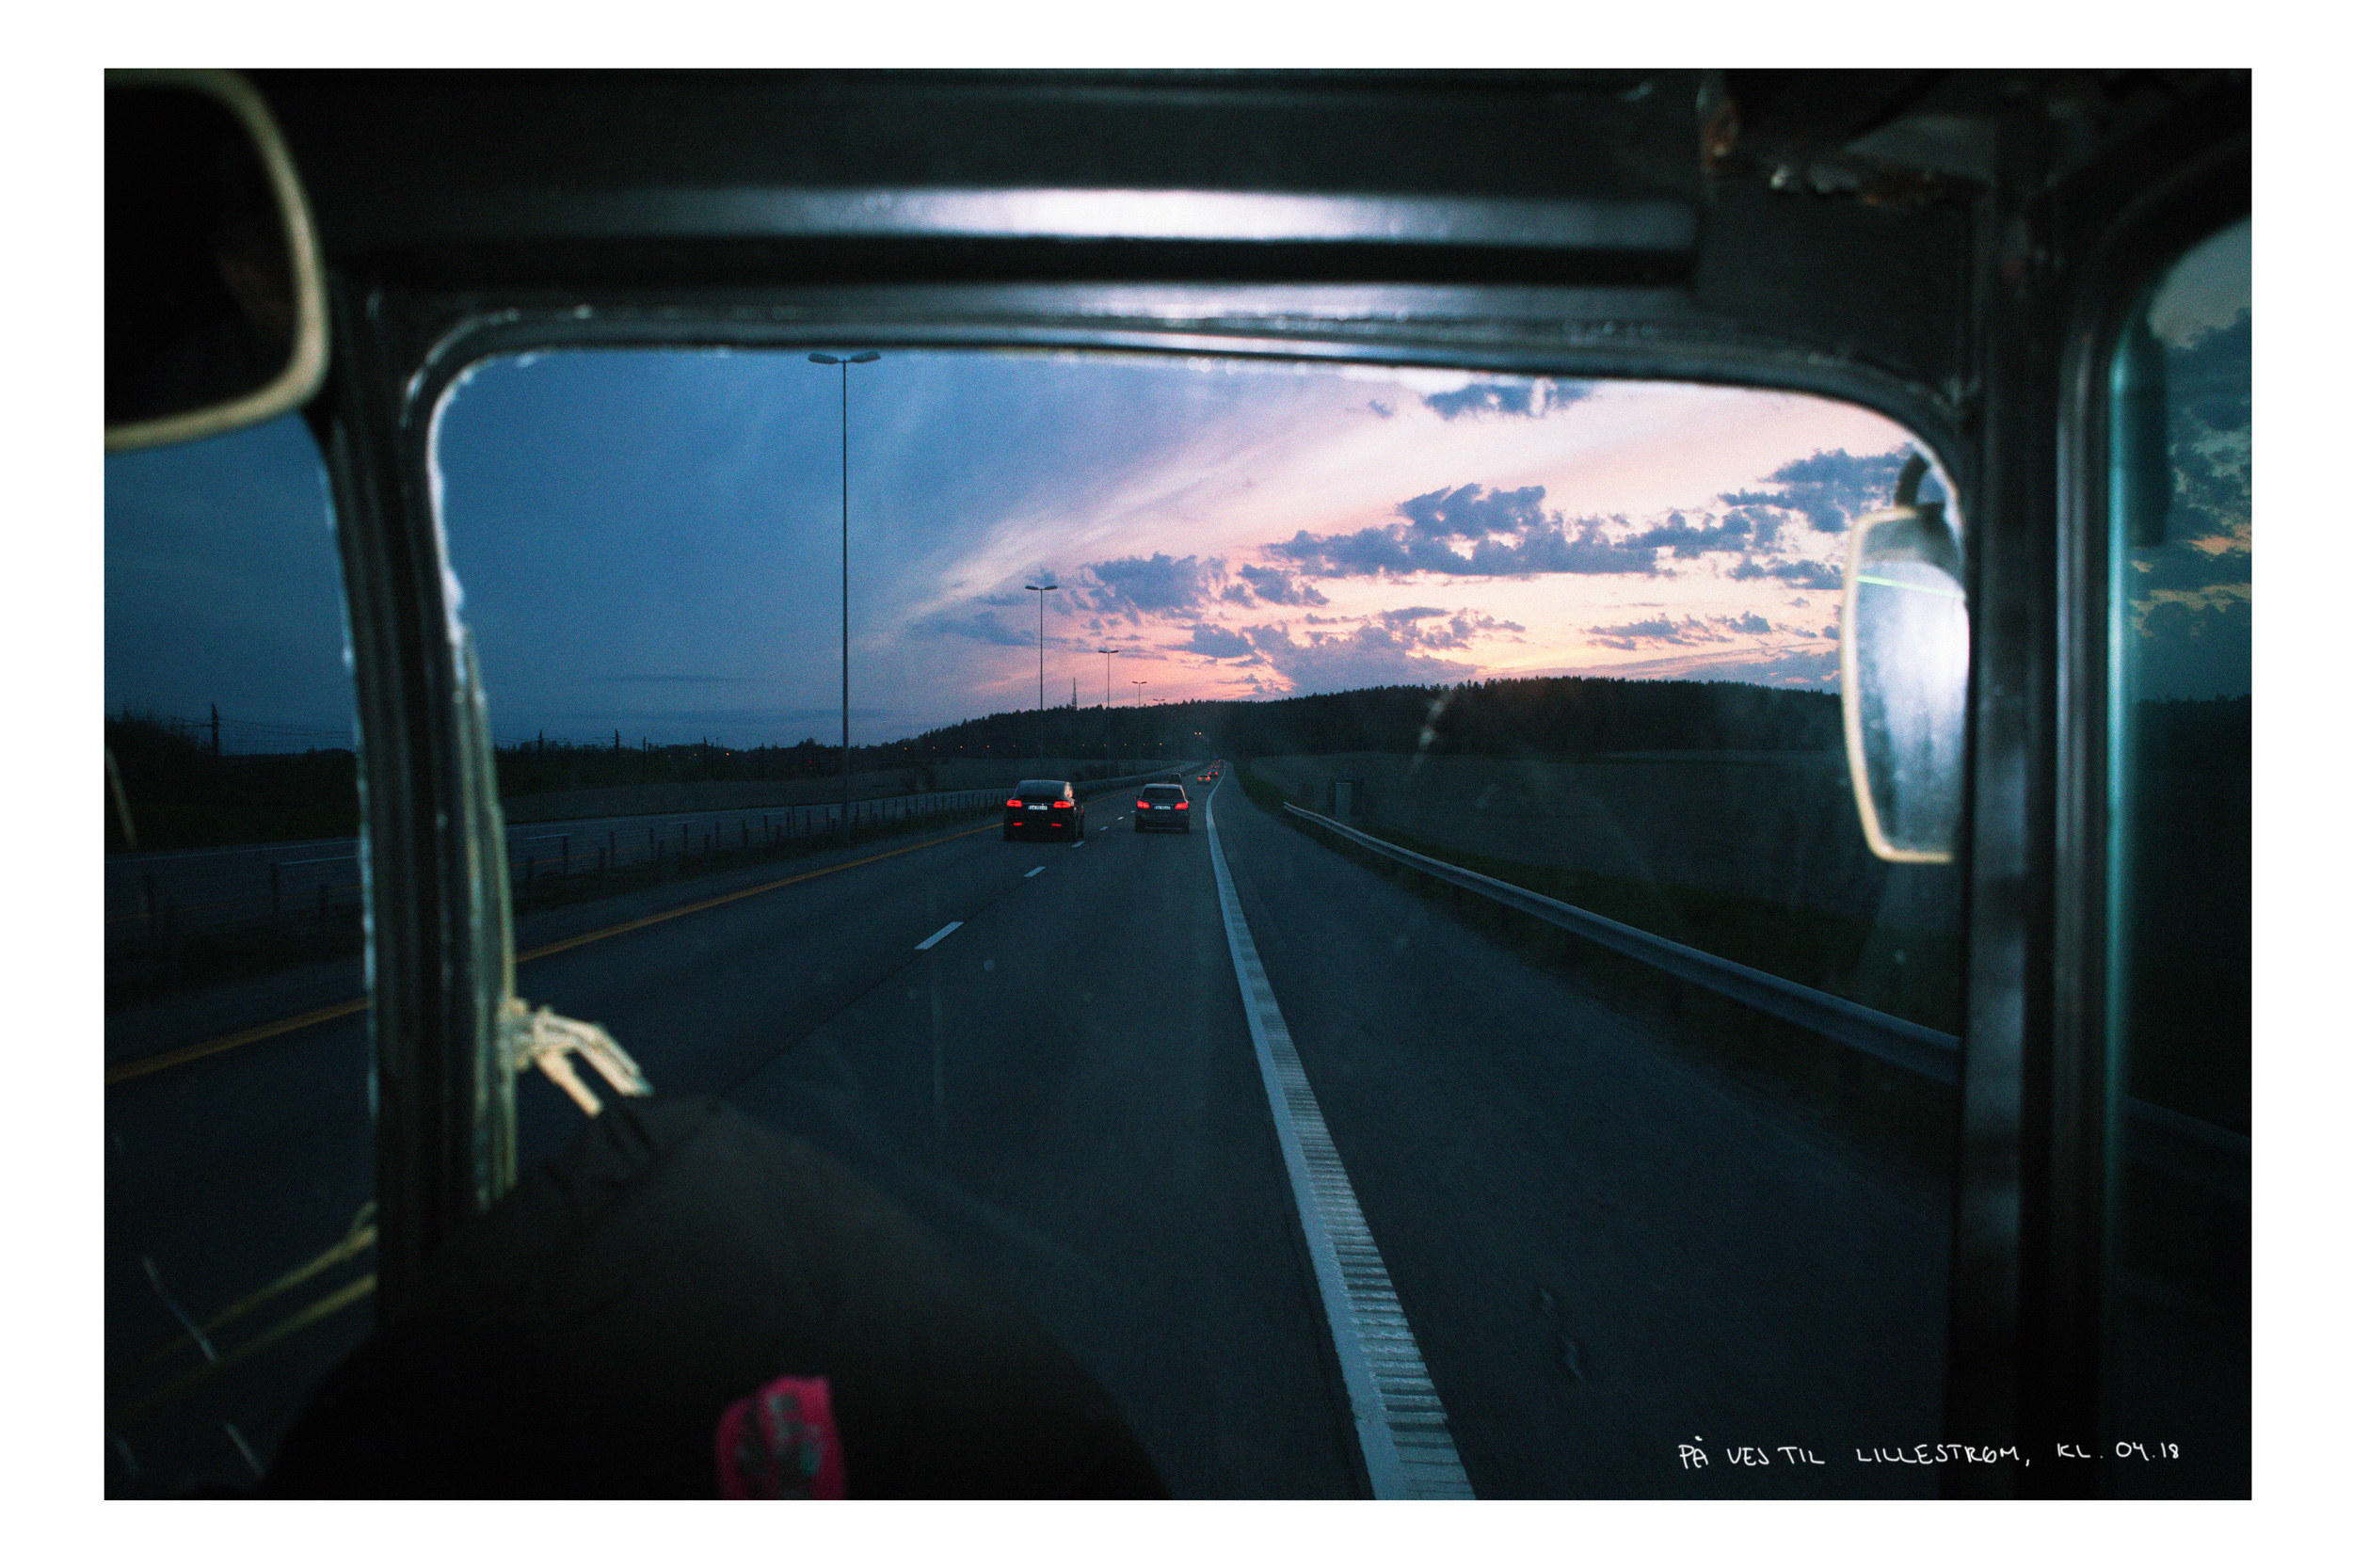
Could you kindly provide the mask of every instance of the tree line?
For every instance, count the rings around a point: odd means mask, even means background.
[[[1827,750],[1840,744],[1840,712],[1834,695],[1733,683],[1557,677],[1496,680],[1448,686],[1398,685],[1261,700],[1051,708],[1043,714],[1045,755],[1066,763],[1103,759],[1114,773],[1126,764],[1197,757],[1424,751],[1456,755],[1575,757],[1626,750]],[[127,715],[106,721],[106,743],[143,850],[356,833],[356,760],[348,748],[221,756],[187,723]],[[575,789],[664,783],[788,780],[839,776],[842,750],[808,737],[792,745],[729,746],[717,740],[662,744],[536,738],[495,747],[502,796]],[[853,771],[911,769],[927,788],[932,765],[957,760],[997,760],[1014,768],[1039,755],[1041,715],[1035,709],[1001,712],[852,750]],[[110,797],[107,847],[126,848]]]

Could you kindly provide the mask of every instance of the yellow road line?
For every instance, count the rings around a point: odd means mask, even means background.
[[[519,964],[798,883],[872,863],[997,828],[1000,824],[992,821],[973,828],[772,881],[537,947],[516,956]],[[368,1003],[362,997],[110,1068],[104,1078],[108,1086],[195,1061],[268,1038],[363,1011]]]
[[[367,1000],[363,998],[328,1006],[153,1056],[127,1063],[107,1070],[104,1080],[108,1086],[151,1073],[195,1061],[266,1038],[364,1011]]]

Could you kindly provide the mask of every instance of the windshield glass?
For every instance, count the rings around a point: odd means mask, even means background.
[[[660,1093],[712,1094],[835,1155],[907,1208],[1061,1341],[1114,1398],[1177,1496],[1926,1494],[1936,1471],[1854,1457],[1939,1435],[1959,940],[1952,870],[1876,861],[1861,838],[1839,741],[1837,624],[1847,525],[1888,502],[1913,441],[1879,414],[1807,396],[1701,387],[1060,353],[895,352],[841,366],[784,353],[549,352],[480,363],[449,395],[437,426],[446,534],[481,651],[516,861],[520,994],[611,1030]],[[1085,839],[1018,839],[987,816],[1040,765],[1078,783]],[[1235,765],[1193,801],[1191,836],[1131,833],[1136,775],[1197,776],[1221,756]],[[1865,1019],[1843,1039],[1741,999],[1728,966],[1769,972]],[[520,1089],[526,1160],[573,1136],[580,1112],[536,1078]],[[776,882],[791,884],[692,916],[658,940],[624,912]],[[1594,933],[1626,926],[1705,961],[1680,975]],[[1721,1445],[1813,1454],[1728,1480]],[[1517,905],[1441,878],[1447,870],[1525,891]]]

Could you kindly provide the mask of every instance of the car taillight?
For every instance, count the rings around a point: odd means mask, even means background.
[[[1189,808],[1189,802],[1185,801],[1180,801],[1174,804],[1176,809],[1184,809]]]
[[[1051,803],[1054,808],[1071,808],[1074,803],[1068,800],[1057,800]]]
[[[1138,809],[1148,809],[1150,802],[1139,799],[1135,804]]]
[[[1024,804],[1018,797],[1009,799],[1005,804],[1008,808],[1019,808]]]

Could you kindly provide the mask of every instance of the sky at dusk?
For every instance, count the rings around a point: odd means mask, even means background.
[[[1849,518],[1885,504],[1909,440],[1882,416],[1813,397],[1679,385],[1561,382],[1408,371],[1142,357],[908,351],[849,371],[852,738],[872,742],[1038,699],[1038,583],[1059,584],[1045,600],[1046,700],[1122,701],[1253,696],[1541,673],[1694,676],[1834,688],[1839,567]],[[506,358],[479,366],[443,404],[436,441],[449,544],[501,734],[723,739],[739,745],[839,733],[842,374],[789,353],[576,352]]]

